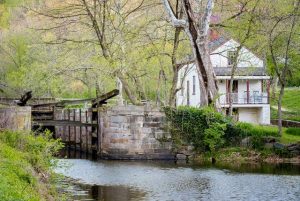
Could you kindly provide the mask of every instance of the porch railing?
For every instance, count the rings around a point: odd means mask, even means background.
[[[246,92],[246,91],[243,93],[231,93],[225,94],[221,96],[221,104],[229,104],[231,100],[233,104],[269,104],[269,100],[268,93],[251,92]]]

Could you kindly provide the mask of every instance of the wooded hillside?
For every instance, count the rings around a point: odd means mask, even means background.
[[[0,2],[0,56],[0,96],[17,97],[25,91],[32,90],[35,97],[92,97],[115,88],[118,82],[122,83],[126,99],[130,102],[137,104],[142,100],[152,100],[167,105],[173,105],[176,92],[181,89],[176,86],[178,75],[178,69],[194,58],[189,38],[182,27],[174,28],[161,0],[141,0],[129,1],[123,0],[97,1],[87,0],[49,1],[37,0],[11,1],[5,0]],[[269,72],[274,78],[274,83],[284,81],[284,86],[293,86],[299,84],[299,43],[294,35],[299,33],[299,19],[290,33],[285,29],[286,24],[292,24],[294,14],[299,13],[298,7],[298,1],[290,0],[283,6],[276,1],[246,0],[233,0],[227,1],[215,0],[212,15],[209,20],[210,28],[208,40],[213,40],[221,36],[235,39],[251,49],[268,63]],[[168,1],[175,16],[181,19],[186,19],[183,3],[188,1],[174,0]],[[198,4],[196,0],[191,0],[194,18],[198,19],[205,10],[206,0]],[[284,70],[284,64],[280,61],[288,57],[290,66],[282,75],[279,71]],[[288,48],[288,55],[284,44],[291,32],[293,35],[289,38],[293,45]]]

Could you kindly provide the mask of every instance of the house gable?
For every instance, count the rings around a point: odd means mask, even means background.
[[[234,40],[232,39],[231,39],[220,46],[211,52],[211,60],[213,67],[230,67],[228,60],[228,56],[230,51],[235,52],[237,48],[240,44]],[[248,49],[246,47],[242,47],[239,54],[238,59],[238,63],[237,67],[240,68],[252,67],[258,68],[262,68],[264,67],[264,63],[262,59],[261,59]]]

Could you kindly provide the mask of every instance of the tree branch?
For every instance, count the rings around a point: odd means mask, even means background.
[[[214,6],[214,4],[213,0],[208,0],[206,7],[206,10],[202,20],[203,23],[200,24],[200,30],[202,31],[204,36],[206,36],[208,33],[210,22],[211,17],[213,8]]]
[[[180,20],[176,18],[174,13],[172,9],[168,0],[162,0],[163,5],[164,3],[165,10],[166,10],[171,21],[174,27],[179,27],[183,28],[186,27],[187,23],[185,20],[180,19]]]

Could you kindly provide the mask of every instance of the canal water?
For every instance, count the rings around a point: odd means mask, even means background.
[[[58,184],[62,192],[70,194],[71,200],[119,201],[150,201],[154,200],[161,201],[220,201],[224,200],[237,201],[249,200],[254,201],[259,201],[263,200],[270,201],[300,201],[300,165],[284,164],[270,165],[264,164],[226,165],[210,165],[175,163],[171,161],[150,162],[144,161],[102,161],[104,160],[93,161],[89,159],[58,159],[58,166],[54,171],[65,176]]]

